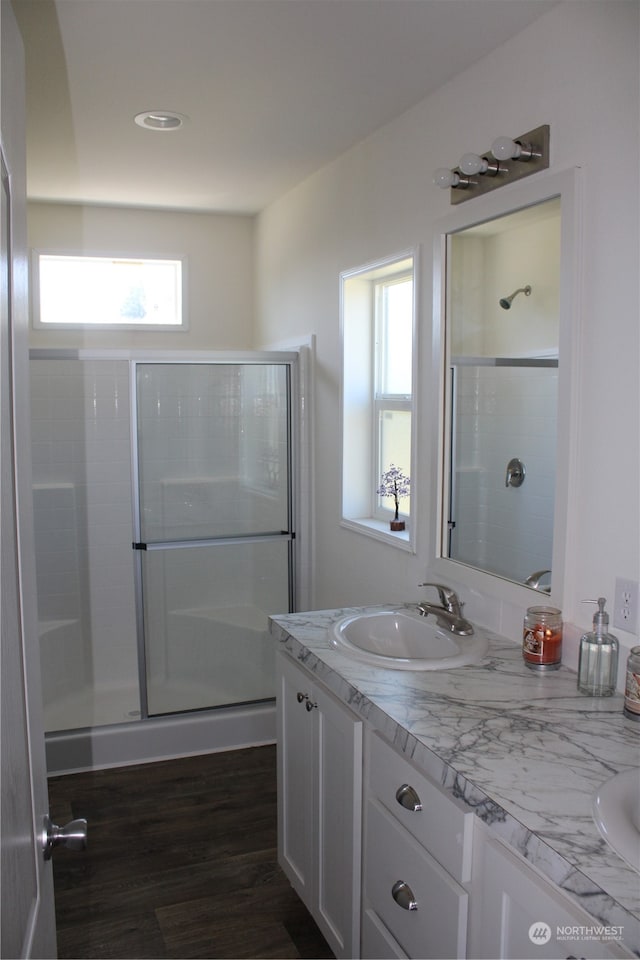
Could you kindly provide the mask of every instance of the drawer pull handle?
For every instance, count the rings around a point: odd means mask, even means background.
[[[393,885],[391,893],[396,903],[405,910],[414,911],[418,909],[418,905],[413,893],[408,884],[403,881],[398,881]]]
[[[296,695],[296,698],[298,703],[302,703],[304,700],[308,699],[308,695],[298,691]]]
[[[404,784],[396,791],[396,799],[399,804],[405,808],[413,812],[417,812],[422,810],[422,804],[416,790],[408,784]]]
[[[307,712],[311,712],[314,708],[317,708],[317,703],[312,702],[312,701],[307,698],[305,705]]]

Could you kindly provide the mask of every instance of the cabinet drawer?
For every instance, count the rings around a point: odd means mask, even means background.
[[[408,960],[407,955],[381,921],[372,909],[364,910],[362,925],[361,954],[362,960]]]
[[[383,805],[429,852],[458,882],[465,883],[471,879],[472,833],[474,814],[444,791],[439,785],[415,769],[411,763],[399,754],[375,733],[370,738],[369,771],[370,794],[376,797]],[[403,796],[408,804],[413,796],[409,790],[414,790],[422,809],[415,810],[404,807],[400,801]]]
[[[408,956],[425,960],[432,958],[464,958],[466,954],[467,894],[454,880],[377,801],[370,800],[367,805],[367,836],[364,891],[366,908],[372,908]],[[416,909],[407,909],[401,905],[403,896],[408,893],[415,902]],[[396,887],[399,883],[406,885],[401,891]]]

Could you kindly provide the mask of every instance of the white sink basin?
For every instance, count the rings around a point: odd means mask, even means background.
[[[479,662],[488,649],[488,639],[482,636],[457,636],[439,627],[436,623],[409,610],[390,610],[355,614],[343,618],[334,625],[330,639],[335,647],[352,658],[372,665],[399,670],[442,670]]]
[[[640,872],[640,768],[617,774],[600,787],[593,800],[592,809],[594,820],[603,837],[620,857],[636,871]]]

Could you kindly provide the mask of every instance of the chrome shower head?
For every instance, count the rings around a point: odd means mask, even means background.
[[[503,309],[507,310],[511,308],[512,303],[514,299],[519,293],[524,292],[525,296],[530,296],[533,288],[529,285],[518,289],[508,297],[499,300],[499,304]]]

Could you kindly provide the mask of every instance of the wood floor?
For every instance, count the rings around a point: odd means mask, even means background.
[[[275,747],[269,746],[49,779],[50,814],[58,825],[80,816],[88,819],[88,849],[80,854],[57,848],[53,859],[59,958],[130,960],[137,958],[314,958],[320,960],[333,956],[313,921],[276,863],[276,788]]]

